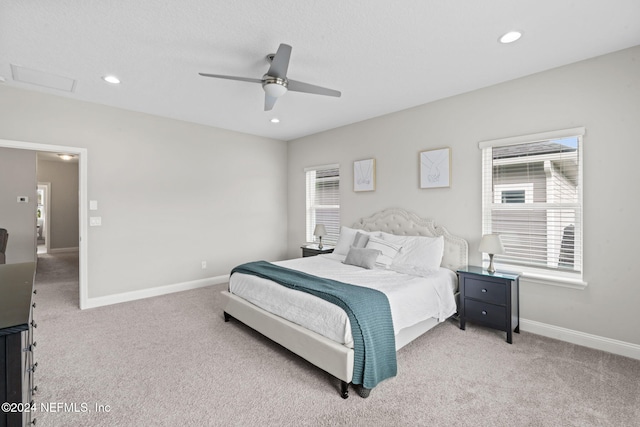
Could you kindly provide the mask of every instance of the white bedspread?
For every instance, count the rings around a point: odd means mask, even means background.
[[[354,266],[342,264],[345,256],[330,254],[275,262],[274,264],[343,282],[375,289],[385,293],[390,304],[395,334],[403,329],[430,318],[436,318],[441,322],[456,312],[454,293],[457,285],[457,277],[453,271],[443,268],[437,272],[423,277],[397,273],[391,270],[379,269],[369,270]],[[234,273],[230,279],[230,292],[241,297],[255,305],[335,341],[353,347],[350,322],[347,315],[340,307],[309,294],[287,288],[276,283],[256,276]]]

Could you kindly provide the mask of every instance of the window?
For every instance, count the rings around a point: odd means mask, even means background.
[[[305,169],[306,175],[306,238],[307,242],[314,242],[316,239],[313,234],[316,224],[324,224],[327,234],[323,238],[323,243],[336,245],[340,229],[340,221],[339,164],[314,167]]]
[[[583,287],[582,275],[582,145],[583,127],[547,133],[482,142],[478,145],[483,151],[483,205],[482,214],[483,234],[494,233],[500,234],[506,253],[496,256],[495,262],[503,268],[521,271],[527,276],[551,279],[555,281],[580,284],[575,287]]]

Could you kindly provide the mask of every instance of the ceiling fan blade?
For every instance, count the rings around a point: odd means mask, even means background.
[[[264,111],[268,111],[272,110],[278,98],[270,96],[267,94],[265,94],[265,102]]]
[[[199,73],[200,76],[219,78],[233,80],[249,82],[258,83],[263,83],[262,79],[250,78],[240,77],[236,76],[232,76],[213,74],[203,73]]]
[[[270,76],[285,79],[288,69],[292,48],[290,45],[284,44],[280,44],[280,45],[271,63],[271,65],[267,73]]]
[[[316,94],[329,96],[340,97],[342,92],[335,90],[326,88],[314,85],[293,80],[288,80],[287,90],[292,91]]]

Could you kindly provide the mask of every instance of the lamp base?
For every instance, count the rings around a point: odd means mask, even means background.
[[[493,263],[493,259],[494,255],[493,254],[489,254],[490,260],[489,266],[487,268],[487,272],[489,272],[491,274],[495,273],[495,271],[496,271]]]
[[[319,240],[318,249],[322,250],[323,249],[322,238],[320,235]]]

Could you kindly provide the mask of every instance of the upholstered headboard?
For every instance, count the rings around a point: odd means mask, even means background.
[[[468,243],[463,239],[459,237],[451,235],[443,226],[435,226],[433,221],[424,219],[411,212],[401,209],[394,208],[384,210],[366,218],[359,219],[351,228],[360,229],[368,231],[381,231],[397,235],[429,236],[432,237],[443,236],[444,240],[444,252],[441,266],[455,271],[459,268],[467,266],[468,262]]]

